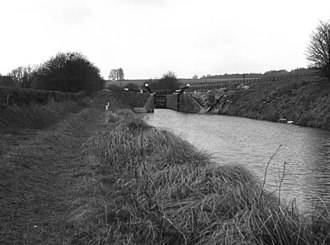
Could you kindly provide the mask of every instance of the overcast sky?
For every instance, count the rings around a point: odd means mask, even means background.
[[[289,71],[299,67],[307,67],[305,53],[310,37],[320,20],[327,21],[330,17],[330,0],[324,0],[195,0],[0,0],[0,74],[4,75],[19,66],[40,64],[58,52],[77,51],[83,54],[100,69],[103,77],[107,78],[111,69],[122,67],[127,79],[160,77],[171,69],[179,78],[190,78],[195,74],[199,76],[210,74],[264,72],[270,70],[285,69]]]

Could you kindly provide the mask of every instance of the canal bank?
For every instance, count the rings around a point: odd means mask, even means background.
[[[324,244],[330,241],[327,228],[330,224],[329,217],[317,211],[310,216],[301,214],[294,205],[289,207],[274,195],[266,191],[262,183],[243,166],[225,164],[215,167],[210,157],[206,154],[198,150],[186,141],[165,130],[160,130],[148,125],[137,115],[131,111],[112,107],[117,104],[114,94],[109,94],[110,108],[104,115],[97,131],[85,144],[81,170],[78,174],[85,178],[73,188],[77,194],[76,200],[72,200],[74,208],[70,215],[68,225],[72,231],[72,244],[79,244],[277,244]]]
[[[281,196],[285,201],[290,202],[294,200],[301,211],[307,211],[317,206],[319,207],[326,206],[330,210],[330,196],[329,189],[330,169],[329,165],[330,159],[330,132],[316,128],[302,127],[289,124],[277,123],[261,120],[257,120],[241,117],[206,114],[192,114],[182,113],[172,110],[156,110],[153,114],[146,115],[145,119],[147,123],[160,129],[165,129],[186,140],[198,148],[211,154],[213,161],[219,165],[223,164],[242,165],[251,171],[261,180],[263,179],[267,168],[267,180],[264,185],[267,190]],[[267,167],[268,160],[280,146],[280,148]]]
[[[207,108],[212,107],[210,112],[216,114],[237,116],[270,121],[277,122],[281,121],[286,122],[290,121],[301,126],[313,127],[330,130],[330,81],[325,79],[310,79],[298,78],[294,80],[278,81],[271,83],[261,84],[257,84],[250,86],[242,86],[234,91],[228,91],[223,89],[217,90],[211,90],[201,93],[191,93],[202,104]]]

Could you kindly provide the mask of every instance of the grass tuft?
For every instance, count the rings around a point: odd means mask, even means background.
[[[252,173],[242,166],[228,165],[214,165],[207,154],[200,152],[189,143],[166,131],[157,129],[148,125],[131,111],[125,110],[105,113],[105,120],[100,131],[90,139],[84,146],[86,166],[86,181],[76,190],[81,202],[71,217],[77,230],[72,243],[111,244],[324,244],[329,242],[329,226],[330,222],[328,213],[315,213],[310,216],[300,214],[295,205],[281,204],[276,196],[263,190],[263,185]]]

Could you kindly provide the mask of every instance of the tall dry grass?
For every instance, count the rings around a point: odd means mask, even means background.
[[[278,198],[264,190],[259,180],[244,167],[231,165],[213,165],[208,155],[195,149],[192,145],[168,132],[151,127],[130,111],[125,110],[114,113],[110,111],[105,114],[105,118],[100,131],[84,145],[85,159],[84,181],[75,190],[78,202],[74,204],[75,210],[69,219],[75,230],[72,239],[72,244],[271,244],[329,244],[330,215],[318,212],[310,216],[300,214],[295,205],[279,204]]]
[[[2,129],[19,127],[22,128],[26,128],[39,129],[48,126],[64,116],[65,114],[76,112],[82,108],[82,106],[76,102],[70,101],[66,101],[62,102],[51,102],[47,104],[43,105],[39,104],[32,104],[20,106],[14,105],[9,106],[5,105],[0,105],[0,110],[1,114],[0,121],[0,126]]]

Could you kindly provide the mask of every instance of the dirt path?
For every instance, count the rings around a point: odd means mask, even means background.
[[[69,116],[46,130],[39,132],[30,139],[15,147],[0,157],[0,244],[69,244],[69,228],[66,221],[72,208],[73,190],[75,184],[79,182],[79,171],[82,167],[82,144],[96,131],[103,110],[107,95],[103,93],[94,98],[92,106]]]

